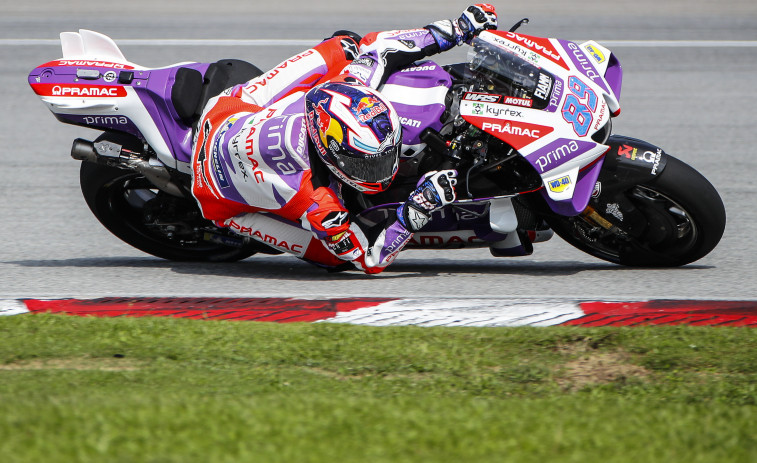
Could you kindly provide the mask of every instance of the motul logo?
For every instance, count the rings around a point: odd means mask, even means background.
[[[32,84],[34,91],[41,96],[70,97],[95,97],[99,98],[106,97],[123,97],[127,95],[125,88],[118,86],[75,85],[45,84]]]
[[[533,101],[529,99],[508,96],[504,99],[503,103],[509,105],[514,105],[524,107],[532,107]]]

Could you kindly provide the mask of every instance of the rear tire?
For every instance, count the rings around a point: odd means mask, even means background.
[[[260,250],[254,242],[246,242],[240,237],[232,236],[230,232],[217,228],[210,222],[202,218],[194,199],[175,197],[159,190],[140,174],[134,171],[83,161],[80,170],[80,185],[85,200],[91,211],[104,227],[127,244],[154,256],[175,261],[225,262],[241,260],[254,254]],[[131,137],[118,134],[104,134],[98,140],[108,139],[132,150],[141,150],[141,144]],[[212,241],[206,238],[212,236]]]
[[[708,180],[697,171],[678,159],[668,156],[666,165],[661,174],[648,182],[637,185],[624,192],[624,196],[647,218],[648,227],[638,236],[612,233],[580,216],[570,217],[548,217],[547,222],[558,235],[576,248],[601,259],[623,265],[646,267],[671,267],[685,265],[700,259],[712,251],[719,242],[725,229],[726,215],[723,203],[718,193]],[[624,224],[607,215],[608,219],[622,229]]]

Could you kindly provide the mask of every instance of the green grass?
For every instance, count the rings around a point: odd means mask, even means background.
[[[277,324],[141,318],[102,319],[46,315],[0,317],[0,462],[456,462],[757,462],[757,330],[750,328],[673,327],[602,328],[467,328],[367,327],[325,324]]]

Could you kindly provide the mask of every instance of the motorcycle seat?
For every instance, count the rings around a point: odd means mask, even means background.
[[[194,68],[181,67],[176,72],[174,84],[171,91],[171,100],[178,117],[188,126],[193,126],[198,121],[204,107],[209,99],[219,94],[224,90],[235,85],[244,83],[262,74],[261,70],[252,64],[241,60],[231,59],[224,59],[209,65],[204,75]]]

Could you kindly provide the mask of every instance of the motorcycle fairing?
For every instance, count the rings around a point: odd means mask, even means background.
[[[407,157],[422,151],[425,145],[420,139],[420,134],[427,128],[439,131],[442,127],[442,117],[446,109],[445,99],[452,84],[451,76],[440,66],[432,61],[428,60],[415,63],[392,74],[383,85],[379,87],[379,91],[390,101],[398,113],[403,130],[403,141],[402,154]]]
[[[552,210],[563,215],[576,215],[586,207],[601,165],[600,158],[610,148],[591,138],[609,122],[611,115],[619,112],[620,106],[612,86],[605,80],[604,75],[611,65],[610,52],[592,41],[581,45],[563,40],[538,38],[504,31],[484,31],[474,42],[469,59],[471,68],[482,70],[513,92],[498,102],[471,101],[463,99],[460,105],[460,114],[465,120],[507,143],[523,155],[542,177],[545,197]],[[508,96],[531,99],[534,103],[525,106],[518,100],[508,102]],[[617,71],[614,84],[619,84]]]
[[[108,36],[87,30],[61,33],[63,58],[40,65],[30,73],[28,80],[30,85],[57,118],[63,122],[103,130],[112,130],[132,134],[145,141],[154,149],[159,160],[166,165],[187,173],[191,172],[191,127],[181,120],[171,102],[171,90],[177,71],[182,67],[190,67],[203,72],[209,64],[193,63],[179,63],[165,68],[149,69],[127,61],[116,44]]]

